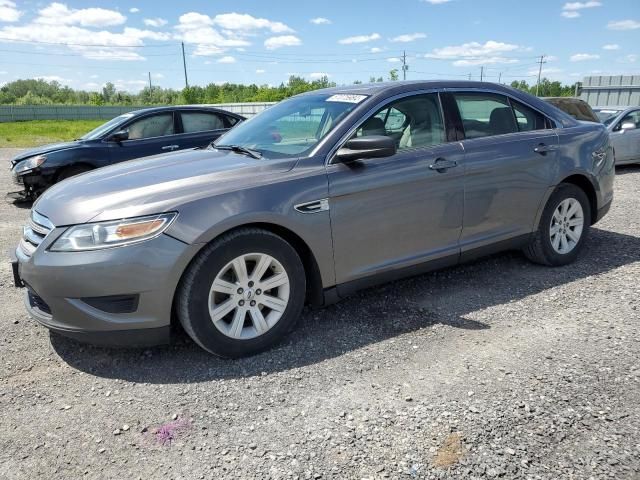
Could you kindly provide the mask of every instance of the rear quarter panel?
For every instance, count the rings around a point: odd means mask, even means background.
[[[612,200],[615,174],[613,150],[610,143],[608,132],[603,125],[592,123],[581,123],[573,127],[559,129],[558,173],[557,184],[572,175],[578,174],[587,177],[591,182],[596,192],[597,208],[600,209]],[[605,157],[599,157],[593,154],[600,152],[604,153]]]

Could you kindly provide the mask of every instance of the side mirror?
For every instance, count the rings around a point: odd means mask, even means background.
[[[108,141],[118,142],[118,143],[128,139],[129,137],[129,132],[126,130],[121,130],[115,132],[108,137]]]
[[[336,155],[336,159],[343,163],[347,163],[358,160],[370,158],[379,158],[392,156],[396,153],[397,149],[395,141],[392,137],[377,135],[366,136],[354,138],[346,142],[344,146],[337,151]]]
[[[623,122],[620,128],[620,129],[624,131],[625,130],[631,130],[636,129],[636,127],[635,123],[631,122],[625,122],[624,124]]]

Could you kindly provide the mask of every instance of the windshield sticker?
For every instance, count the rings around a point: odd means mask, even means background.
[[[337,102],[352,103],[356,104],[362,101],[368,97],[366,95],[348,94],[335,94],[325,100],[328,102]]]

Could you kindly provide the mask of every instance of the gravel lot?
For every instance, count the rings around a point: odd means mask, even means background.
[[[369,290],[324,310],[307,311],[296,332],[279,348],[249,359],[230,362],[207,355],[179,331],[173,345],[145,350],[122,350],[91,347],[53,335],[25,315],[21,291],[13,288],[9,262],[0,262],[2,310],[0,317],[0,478],[144,478],[342,478],[415,478],[640,479],[640,179],[640,167],[618,169],[615,203],[609,215],[596,227],[580,260],[570,267],[551,269],[530,264],[518,253],[510,253]],[[0,205],[0,243],[3,253],[16,244],[29,210],[4,201]],[[11,191],[9,171],[0,167],[0,191]],[[0,150],[0,162],[5,165],[16,150]]]

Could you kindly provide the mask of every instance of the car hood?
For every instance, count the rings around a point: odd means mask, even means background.
[[[274,160],[256,159],[229,151],[209,149],[195,149],[159,155],[113,165],[73,177],[51,187],[38,199],[32,208],[50,219],[54,225],[59,226],[131,217],[177,210],[184,204],[198,199],[269,182],[274,176],[292,169],[298,159]]]
[[[83,144],[81,141],[73,141],[71,142],[62,142],[58,143],[50,144],[27,150],[14,157],[13,157],[12,161],[12,165],[27,158],[37,155],[50,153],[56,151],[63,150],[80,146]]]

